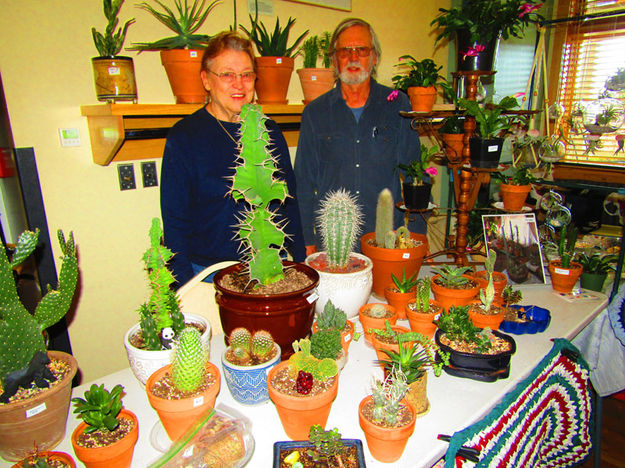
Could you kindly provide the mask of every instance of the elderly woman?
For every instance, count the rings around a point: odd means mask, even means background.
[[[234,240],[233,225],[237,224],[237,216],[244,208],[243,203],[237,203],[228,195],[230,181],[237,156],[240,111],[243,105],[253,100],[255,79],[254,58],[251,43],[236,32],[223,32],[212,39],[203,55],[201,77],[203,84],[209,95],[208,104],[194,113],[175,124],[169,132],[162,161],[161,184],[161,210],[164,227],[164,242],[175,254],[171,265],[179,287],[207,266],[225,260],[237,260],[240,255],[238,242]],[[300,217],[296,200],[290,197],[278,210],[278,217],[289,221],[284,230],[290,236],[286,246],[295,261],[303,261],[305,253]],[[272,150],[277,158],[277,164],[292,196],[296,193],[295,180],[285,139],[274,121],[267,120]]]

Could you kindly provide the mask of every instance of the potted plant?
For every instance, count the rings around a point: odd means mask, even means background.
[[[471,271],[471,267],[462,267],[455,265],[444,265],[432,271],[436,274],[432,277],[431,284],[431,288],[435,299],[441,308],[448,310],[453,305],[468,305],[475,298],[479,291],[479,285],[475,279],[467,273]]]
[[[523,37],[525,29],[530,23],[536,23],[543,19],[536,11],[542,4],[535,0],[496,0],[492,1],[476,0],[467,0],[462,2],[461,6],[448,9],[439,8],[440,14],[430,23],[442,31],[437,35],[436,42],[445,39],[456,41],[458,62],[457,71],[471,71],[476,70],[487,71],[493,69],[493,64],[499,38],[507,39],[511,36],[516,37]]]
[[[436,176],[438,172],[436,168],[428,166],[439,152],[439,148],[436,145],[429,147],[421,143],[421,150],[420,159],[414,159],[408,164],[399,164],[397,167],[406,173],[402,180],[402,190],[405,208],[411,210],[422,210],[427,209],[430,201],[432,183],[432,177]],[[425,181],[427,176],[428,182]]]
[[[96,94],[99,101],[136,101],[137,95],[133,58],[118,55],[123,46],[129,26],[135,22],[134,18],[127,21],[123,27],[118,27],[118,14],[125,0],[103,0],[103,11],[108,22],[104,34],[100,33],[93,26],[91,30],[93,40],[99,56],[91,59],[94,75]]]
[[[482,328],[498,329],[505,316],[505,308],[499,305],[494,303],[496,297],[493,277],[493,269],[496,259],[496,254],[494,250],[489,250],[487,258],[485,262],[485,270],[487,273],[488,282],[486,287],[479,290],[479,301],[472,302],[469,306],[469,315],[472,321],[477,327]]]
[[[211,335],[211,329],[208,320],[201,316],[189,314],[186,318],[181,312],[179,302],[175,293],[170,286],[175,280],[167,265],[173,254],[169,249],[162,244],[163,233],[159,218],[153,218],[149,232],[150,245],[142,257],[149,282],[150,294],[149,300],[138,308],[139,322],[130,328],[124,336],[124,342],[130,366],[138,380],[144,384],[153,372],[170,363],[172,353],[171,348],[175,338],[186,327],[186,322],[200,330],[204,346],[208,347]]]
[[[210,39],[209,35],[197,34],[198,29],[203,25],[212,9],[218,4],[220,0],[215,0],[207,4],[207,0],[174,0],[176,12],[159,0],[153,0],[161,9],[154,8],[149,2],[142,2],[136,6],[147,12],[176,34],[153,42],[141,43],[135,43],[127,50],[148,51],[160,51],[161,61],[166,71],[177,104],[189,103],[193,104],[197,103],[204,104],[208,98],[200,77],[201,65],[203,50]]]
[[[335,329],[339,331],[341,339],[340,339],[342,347],[346,354],[354,335],[354,325],[347,317],[344,311],[336,306],[330,301],[328,301],[322,312],[316,315],[316,319],[313,323],[312,331],[315,333],[319,330],[326,330]]]
[[[491,278],[494,286],[494,292],[495,298],[500,298],[497,300],[501,300],[503,291],[507,284],[507,276],[503,273],[495,270],[494,268],[497,261],[497,256],[496,251],[492,249],[488,249],[488,254],[484,265],[485,269],[473,273],[473,277],[478,281],[481,290],[484,290],[488,285],[490,281],[489,278]]]
[[[258,104],[288,104],[286,97],[291,76],[294,66],[294,60],[293,55],[302,39],[307,35],[308,29],[303,33],[289,46],[288,41],[290,31],[296,20],[290,17],[285,26],[281,28],[279,18],[276,18],[276,23],[273,32],[268,32],[264,24],[250,15],[251,26],[250,31],[241,25],[240,27],[255,45],[260,56],[255,58],[255,68],[257,76],[256,86],[257,100]]]
[[[311,351],[311,355],[320,360],[327,358],[335,360],[339,370],[342,370],[347,361],[347,353],[342,346],[341,335],[341,330],[334,327],[329,327],[325,328],[318,328],[310,337]]]
[[[360,425],[365,434],[369,450],[374,459],[382,462],[389,463],[396,461],[401,457],[408,439],[413,434],[416,418],[415,411],[411,404],[404,398],[407,390],[406,377],[399,369],[395,368],[382,380],[376,379],[373,384],[372,395],[365,397],[359,404],[358,413]]]
[[[503,206],[506,211],[515,211],[520,212],[523,208],[528,195],[531,189],[531,184],[537,181],[536,177],[530,172],[530,168],[526,166],[518,166],[512,168],[512,173],[507,173],[495,172],[493,175],[501,181],[499,188],[500,194],[503,201]]]
[[[304,96],[303,103],[306,105],[319,96],[331,90],[335,82],[335,73],[333,68],[331,68],[331,63],[329,51],[331,38],[329,32],[325,31],[321,36],[309,36],[302,44],[297,53],[303,54],[303,68],[297,70]],[[322,61],[322,68],[317,68],[317,60],[320,57]]]
[[[617,262],[619,256],[612,254],[605,255],[599,252],[591,253],[582,252],[577,258],[577,262],[582,265],[583,269],[580,279],[581,287],[587,289],[601,292],[608,272],[616,270],[613,264]]]
[[[394,66],[399,68],[400,73],[392,77],[392,81],[394,85],[395,89],[403,91],[408,94],[411,104],[412,110],[416,112],[430,112],[434,106],[437,92],[436,87],[440,82],[445,80],[443,76],[439,74],[442,67],[437,65],[432,59],[426,58],[421,61],[417,60],[411,55],[404,55],[398,58],[400,62]]]
[[[387,321],[392,325],[396,324],[398,317],[396,309],[392,306],[388,304],[378,303],[367,303],[360,308],[359,313],[359,317],[365,336],[367,342],[371,343],[371,329],[381,329],[385,327],[385,322]]]
[[[312,425],[307,441],[280,441],[274,443],[274,459],[273,468],[292,468],[299,462],[304,467],[320,466],[320,464],[329,468],[364,468],[365,464],[362,443],[359,439],[342,439],[338,429],[325,430],[319,425]]]
[[[580,263],[573,261],[576,255],[575,246],[578,234],[578,229],[574,226],[567,229],[567,225],[565,223],[559,231],[558,248],[558,258],[550,261],[548,264],[548,269],[551,276],[552,286],[555,291],[566,293],[570,293],[582,273],[583,268]]]
[[[344,311],[349,318],[356,316],[360,307],[368,301],[372,286],[372,270],[373,264],[369,258],[353,251],[359,235],[363,220],[362,211],[353,195],[344,189],[328,192],[321,202],[316,221],[323,248],[323,252],[315,252],[306,258],[305,263],[316,270],[319,274],[320,278],[317,290],[319,297],[316,303],[316,314],[322,312],[329,301]]]
[[[150,404],[157,412],[160,420],[170,439],[175,442],[200,417],[210,408],[214,408],[216,397],[220,390],[220,374],[218,368],[208,360],[209,351],[202,343],[199,331],[192,327],[188,327],[180,332],[173,354],[172,363],[163,367],[155,372],[148,378],[145,387]]]
[[[361,238],[361,252],[373,261],[373,282],[372,291],[379,297],[384,297],[384,290],[391,281],[391,274],[400,275],[404,269],[407,275],[411,276],[418,272],[428,249],[427,237],[422,234],[411,233],[405,225],[393,231],[393,215],[395,207],[392,194],[387,188],[380,192],[377,203],[376,212],[376,225],[375,232],[364,234]]]
[[[301,440],[307,437],[311,426],[317,424],[323,427],[327,421],[331,407],[338,390],[338,369],[336,361],[330,358],[320,360],[311,355],[311,344],[309,339],[302,339],[293,343],[294,352],[289,359],[272,368],[267,377],[269,395],[276,407],[285,432],[292,440]]]
[[[436,326],[433,321],[441,313],[442,309],[439,303],[430,298],[431,288],[431,281],[429,276],[418,280],[416,287],[416,296],[414,300],[407,305],[406,309],[407,317],[409,321],[411,330],[422,334],[432,339],[436,330]]]
[[[514,97],[508,96],[502,99],[498,104],[493,106],[487,105],[482,106],[475,101],[466,99],[458,99],[459,106],[466,110],[465,114],[474,118],[478,127],[479,137],[473,136],[469,139],[471,162],[472,167],[485,168],[495,168],[498,166],[503,142],[502,134],[509,129],[516,119],[516,117],[507,115],[504,112],[519,106],[517,101]]]
[[[398,279],[394,274],[391,275],[393,283],[385,289],[385,297],[388,303],[396,309],[398,315],[398,319],[406,319],[406,305],[416,297],[416,286],[418,281],[416,273],[409,278],[406,277],[405,269],[402,272],[402,280]]]
[[[120,385],[116,385],[110,392],[102,385],[93,384],[84,394],[84,398],[76,397],[72,399],[75,414],[83,420],[72,433],[71,440],[74,451],[79,459],[89,468],[108,467],[117,468],[130,467],[139,432],[139,423],[135,414],[123,408],[121,401],[124,388]]]
[[[448,374],[483,381],[494,381],[501,378],[507,378],[509,374],[510,359],[516,350],[516,344],[513,338],[497,331],[493,331],[488,328],[481,329],[473,324],[468,314],[468,306],[453,306],[446,313],[442,313],[436,321],[439,328],[435,335],[435,341],[442,351],[449,353],[449,364],[445,364],[443,368]]]
[[[369,329],[371,336],[371,342],[376,352],[379,362],[387,357],[387,351],[391,351],[399,352],[399,343],[398,338],[404,334],[411,333],[409,329],[405,327],[397,325],[392,325],[386,320],[382,328]],[[412,345],[411,341],[408,345]],[[379,364],[383,367],[381,363]]]
[[[234,328],[245,327],[252,332],[262,329],[269,331],[281,348],[283,360],[291,354],[290,347],[292,342],[308,335],[313,321],[316,298],[308,295],[318,286],[319,274],[307,265],[285,261],[284,266],[281,258],[285,237],[282,226],[276,223],[274,211],[268,207],[270,203],[282,202],[289,196],[286,183],[277,178],[277,169],[268,145],[269,136],[265,124],[266,118],[258,105],[244,105],[241,114],[241,126],[240,151],[232,180],[231,195],[238,201],[244,201],[248,208],[241,212],[241,223],[237,226],[241,249],[244,254],[243,262],[221,270],[214,278],[214,282],[222,327],[226,338]]]
[[[39,452],[36,447],[30,455],[12,466],[12,468],[44,468],[48,467],[65,468],[75,468],[76,466],[75,462],[72,456],[64,452],[54,451],[47,451]]]
[[[7,256],[5,245],[0,245],[0,352],[0,380],[3,392],[0,396],[0,456],[6,460],[18,461],[30,454],[35,443],[38,449],[45,451],[55,447],[64,437],[70,398],[72,380],[78,369],[76,361],[71,355],[58,351],[47,351],[43,331],[59,321],[70,308],[76,287],[78,274],[76,251],[72,232],[66,240],[61,230],[57,231],[62,257],[57,290],[50,288],[37,305],[33,316],[24,306],[19,298],[13,270],[31,254],[37,246],[39,231],[26,231],[20,235],[10,262]],[[34,380],[34,388],[27,390],[20,387],[29,387]]]
[[[464,117],[457,115],[452,115],[444,119],[438,130],[438,132],[444,143],[445,153],[450,163],[459,163],[462,159],[462,154],[464,147]]]
[[[243,404],[253,405],[265,402],[269,399],[266,377],[269,370],[280,362],[281,351],[279,345],[273,341],[271,334],[263,329],[252,333],[244,327],[235,328],[230,334],[229,339],[230,345],[223,351],[221,359],[224,376],[231,394],[236,401]]]

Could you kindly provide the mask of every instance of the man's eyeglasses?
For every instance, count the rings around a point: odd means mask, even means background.
[[[337,57],[343,59],[351,57],[353,52],[357,52],[356,53],[358,57],[366,57],[370,55],[373,47],[357,46],[359,47],[345,47],[337,48],[336,51]]]
[[[256,73],[251,71],[249,72],[238,73],[232,72],[226,72],[216,73],[211,70],[207,70],[211,73],[218,77],[222,81],[229,84],[235,82],[238,76],[243,83],[249,83],[254,81],[256,77]]]

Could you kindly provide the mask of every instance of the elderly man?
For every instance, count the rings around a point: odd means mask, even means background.
[[[420,143],[417,133],[410,128],[410,120],[399,115],[399,111],[411,110],[408,97],[401,93],[395,98],[389,96],[393,90],[377,83],[373,77],[382,52],[375,33],[367,22],[353,18],[345,20],[338,25],[332,37],[332,56],[339,82],[335,88],[310,103],[304,110],[295,163],[297,193],[308,254],[321,245],[315,231],[314,221],[320,202],[329,191],[344,188],[355,194],[364,212],[364,233],[373,231],[375,224],[375,209],[378,193],[385,188],[390,188],[396,201],[401,201],[401,188],[396,166],[420,158]],[[401,212],[395,210],[395,226],[402,222]],[[417,231],[424,231],[425,226],[421,226]]]

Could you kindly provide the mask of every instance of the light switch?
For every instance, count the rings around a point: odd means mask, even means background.
[[[78,128],[59,128],[59,135],[62,148],[63,147],[77,147],[81,145],[80,137],[80,133]]]
[[[135,189],[136,187],[134,171],[134,167],[132,163],[128,164],[118,164],[118,171],[120,190],[126,190]]]

